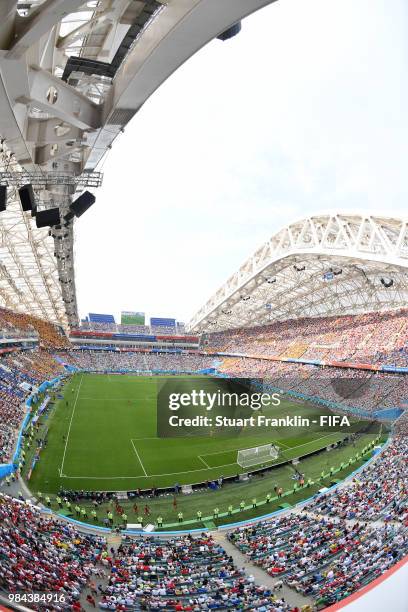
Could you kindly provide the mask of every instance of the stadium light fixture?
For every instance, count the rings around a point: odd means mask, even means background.
[[[394,283],[393,279],[389,278],[389,279],[382,278],[380,279],[382,284],[385,288],[390,288]]]

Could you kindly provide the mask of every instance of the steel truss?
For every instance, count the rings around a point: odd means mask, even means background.
[[[34,188],[41,189],[45,189],[56,186],[73,186],[77,190],[96,188],[102,186],[103,176],[102,172],[93,172],[85,171],[80,175],[58,174],[54,172],[31,172],[23,170],[16,172],[8,171],[0,171],[0,184],[10,187],[19,187],[26,184],[31,184]]]
[[[37,229],[31,214],[22,212],[16,186],[11,186],[7,191],[7,210],[0,213],[0,304],[15,311],[23,311],[64,326],[68,325],[67,314],[63,302],[62,288],[59,278],[57,261],[54,254],[54,241],[48,229]],[[7,152],[3,151],[0,155],[0,168],[8,168],[8,172],[19,172],[17,163],[9,158]]]
[[[214,331],[245,326],[255,326],[278,320],[314,316],[333,315],[405,307],[408,301],[408,221],[404,219],[356,214],[339,213],[311,216],[287,226],[274,235],[243,264],[194,316],[189,324],[189,330],[196,332]]]
[[[26,182],[33,184],[41,208],[57,206],[66,214],[73,197],[84,188],[97,188],[102,180],[95,171],[116,138],[152,93],[185,61],[209,41],[221,34],[224,40],[240,30],[237,25],[242,18],[275,0],[190,0],[14,0],[0,0],[0,140],[6,154],[1,168],[0,184],[9,185],[9,211],[0,214],[0,223],[6,224],[9,264],[24,252],[10,275],[9,281],[3,283],[3,301],[22,311],[39,298],[41,315],[65,326],[76,326],[78,322],[73,255],[73,223],[53,230],[50,236],[35,227],[32,219],[23,214],[16,199],[15,188]],[[13,278],[15,268],[25,280],[24,290]],[[59,281],[59,290],[54,285],[54,275]],[[8,228],[8,218],[11,214],[14,221]],[[40,286],[46,292],[39,297]],[[12,226],[17,233],[14,242]]]

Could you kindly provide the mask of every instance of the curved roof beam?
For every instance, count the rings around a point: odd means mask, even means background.
[[[86,0],[0,0],[0,134],[12,156],[15,172],[30,171],[32,177],[44,174],[58,178],[87,177],[110,148],[114,140],[153,92],[182,64],[209,41],[222,34],[225,39],[239,32],[240,19],[276,0],[95,0],[91,3]],[[42,316],[66,325],[76,326],[78,320],[73,253],[74,234],[72,225],[40,231],[22,213],[16,198],[10,207],[23,236],[30,236],[27,245],[19,239],[18,249],[26,252],[26,270],[19,264],[20,285],[12,287],[6,274],[0,288],[4,292],[15,292],[13,298],[25,309],[28,302],[39,302]],[[58,206],[64,218],[74,195],[83,188],[84,181],[64,180],[34,186],[40,209]],[[10,266],[17,266],[17,241],[10,232],[7,236],[7,256]],[[8,163],[0,161],[0,182],[5,182]]]
[[[272,321],[306,316],[360,312],[368,308],[397,308],[407,303],[408,295],[408,221],[400,218],[383,217],[365,214],[333,213],[312,216],[290,224],[275,234],[250,257],[205,304],[192,318],[188,328],[196,332],[213,331],[243,326],[254,326]],[[387,288],[387,279],[392,281]]]
[[[21,17],[17,16],[15,24],[15,29],[13,41],[6,55],[7,59],[19,59],[36,43],[67,15],[77,10],[80,6],[84,4],[86,0],[47,0],[36,9],[29,13],[28,17]]]

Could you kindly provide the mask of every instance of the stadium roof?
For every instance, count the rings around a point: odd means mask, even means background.
[[[399,308],[408,304],[408,219],[363,214],[338,213],[315,215],[295,222],[278,231],[247,260],[204,305],[194,316],[189,324],[189,330],[196,332],[212,332],[232,328],[262,325],[277,320],[285,320],[310,316],[336,315]]]
[[[74,234],[72,221],[52,229],[52,236],[45,230],[37,230],[29,213],[23,214],[16,198],[16,188],[25,183],[33,184],[40,211],[58,207],[64,217],[74,197],[84,190],[100,186],[102,178],[95,170],[118,136],[148,98],[175,70],[204,45],[217,36],[224,40],[238,33],[240,19],[275,0],[190,0],[2,0],[0,4],[0,134],[5,154],[0,161],[0,183],[9,185],[9,204],[7,213],[0,212],[0,230],[2,238],[2,266],[0,278],[0,302],[17,310],[27,310],[65,326],[76,326],[78,322],[73,246]]]
[[[67,324],[66,309],[63,302],[61,284],[59,278],[57,260],[54,254],[55,247],[53,238],[49,234],[49,228],[37,229],[34,218],[28,213],[23,213],[18,195],[17,185],[10,185],[8,189],[7,210],[0,213],[0,305],[15,311],[20,311],[28,313],[64,326]],[[0,172],[19,173],[20,169],[3,144],[0,148]],[[68,260],[63,267],[70,265]]]

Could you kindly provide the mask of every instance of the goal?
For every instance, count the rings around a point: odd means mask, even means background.
[[[246,468],[275,460],[279,454],[279,448],[271,444],[265,444],[267,445],[258,446],[246,449],[238,450],[236,463],[241,467]]]

